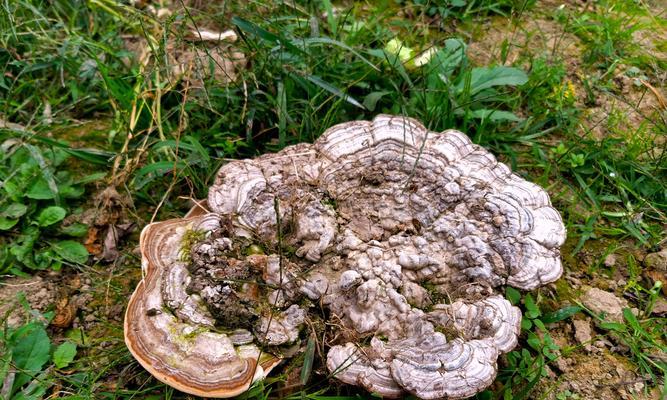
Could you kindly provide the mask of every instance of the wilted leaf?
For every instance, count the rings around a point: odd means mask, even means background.
[[[119,253],[117,248],[120,241],[124,237],[132,230],[134,224],[130,223],[128,224],[122,224],[117,226],[112,224],[110,224],[105,237],[102,257],[105,261],[109,262],[113,261],[118,257]]]
[[[64,208],[57,206],[51,206],[42,210],[37,218],[38,224],[43,227],[51,225],[62,220],[66,215],[66,211]]]

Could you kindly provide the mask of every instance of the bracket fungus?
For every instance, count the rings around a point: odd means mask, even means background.
[[[140,235],[144,277],[130,300],[125,319],[125,339],[132,354],[152,375],[184,392],[211,397],[229,397],[245,391],[251,383],[266,376],[271,369],[319,325],[326,350],[326,369],[337,380],[392,398],[411,394],[424,399],[470,397],[491,384],[496,375],[498,355],[510,351],[518,342],[521,312],[496,292],[502,284],[529,290],[558,279],[561,273],[559,248],[567,235],[562,220],[542,188],[519,177],[459,131],[431,132],[413,119],[381,115],[370,121],[354,121],[329,128],[314,144],[298,144],[254,159],[229,162],[220,169],[205,204],[194,208],[186,217],[148,225]]]

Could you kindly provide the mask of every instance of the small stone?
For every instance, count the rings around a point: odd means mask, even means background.
[[[606,347],[606,343],[604,341],[598,340],[593,343],[594,346],[600,349],[604,349]]]
[[[60,274],[61,276],[61,272],[59,269],[58,271],[54,270],[49,270],[47,273],[50,278],[54,278],[59,276]]]
[[[574,335],[577,342],[584,345],[584,349],[590,352],[592,349],[590,343],[592,340],[592,330],[590,324],[588,320],[573,320],[574,329],[575,331]]]
[[[651,314],[656,315],[667,315],[667,301],[662,298],[658,298],[654,304],[652,309],[651,310]]]
[[[616,255],[612,253],[612,254],[607,255],[604,260],[604,264],[607,268],[611,268],[615,266],[617,262],[617,260]]]
[[[610,351],[616,353],[621,354],[625,354],[629,352],[630,351],[629,347],[623,344],[618,344],[610,347]]]
[[[559,357],[555,359],[554,364],[555,368],[561,372],[566,373],[571,370],[571,369],[566,359],[562,357]]]
[[[652,268],[659,271],[667,272],[667,247],[658,252],[649,254],[644,258],[644,263],[647,267]]]
[[[616,322],[622,322],[623,320],[622,312],[623,308],[628,308],[627,300],[619,298],[612,293],[596,288],[590,288],[586,290],[581,298],[583,305],[598,315],[605,313],[605,320]]]
[[[96,320],[96,316],[92,314],[88,314],[90,315],[86,315],[84,319],[85,322],[94,322]]]

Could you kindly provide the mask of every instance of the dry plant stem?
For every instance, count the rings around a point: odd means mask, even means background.
[[[184,90],[183,100],[182,100],[180,109],[179,124],[178,128],[175,133],[176,139],[176,144],[173,153],[175,158],[174,165],[172,172],[172,180],[168,188],[163,195],[152,216],[150,222],[153,223],[158,212],[173,189],[177,181],[177,157],[180,141],[180,136],[186,127],[187,121],[185,117],[186,115],[184,108],[187,100],[189,89],[189,81],[186,80]]]
[[[221,168],[207,198],[210,211],[197,210],[184,218],[152,224],[143,230],[141,248],[147,275],[131,299],[126,318],[126,340],[134,356],[156,377],[186,392],[221,397],[237,393],[270,370],[264,356],[275,362],[281,346],[291,346],[306,327],[308,309],[328,308],[332,321],[323,321],[332,331],[325,363],[333,377],[387,397],[401,397],[409,393],[424,399],[469,397],[486,388],[495,378],[497,357],[516,346],[522,315],[494,289],[505,284],[528,290],[556,280],[561,273],[559,248],[565,238],[565,227],[543,189],[520,178],[458,131],[431,132],[412,119],[380,115],[372,121],[355,121],[331,127],[313,144],[300,144],[250,160],[233,160]],[[257,316],[257,321],[233,317],[224,305],[239,298],[250,298],[255,306],[246,312]],[[188,231],[205,237],[188,248],[195,266],[190,270],[179,256]],[[258,284],[242,285],[235,277],[245,266],[257,272]],[[204,351],[200,341],[211,347],[216,342],[232,344],[222,352],[234,362]],[[238,362],[234,355],[253,365],[239,378],[227,369]],[[223,371],[215,377],[193,379],[201,365]],[[259,244],[268,254],[246,256],[242,248],[252,243]],[[220,276],[226,279],[189,282],[202,276]]]

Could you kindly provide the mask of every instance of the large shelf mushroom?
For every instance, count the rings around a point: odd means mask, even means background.
[[[184,218],[151,224],[140,235],[144,277],[130,301],[125,320],[125,340],[136,359],[157,378],[185,392],[212,397],[229,397],[245,391],[251,383],[266,376],[278,362],[281,348],[296,343],[306,322],[313,317],[309,307],[327,307],[341,332],[329,344],[326,366],[334,378],[390,398],[410,393],[424,399],[469,397],[487,387],[496,376],[498,356],[516,346],[522,314],[494,290],[504,284],[528,290],[556,280],[561,273],[559,248],[566,236],[563,223],[544,190],[512,173],[510,169],[458,131],[430,132],[414,119],[381,115],[370,121],[355,121],[331,127],[313,144],[300,144],[250,160],[232,161],[221,168],[209,193],[206,207],[197,208]]]

